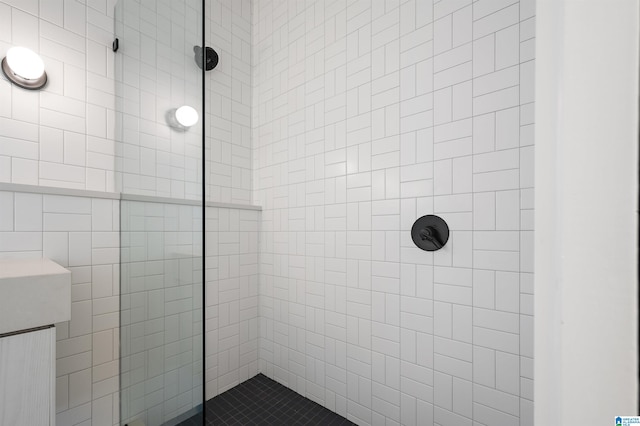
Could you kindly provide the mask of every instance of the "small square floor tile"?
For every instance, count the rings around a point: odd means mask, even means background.
[[[284,425],[317,426],[347,426],[355,424],[339,415],[304,397],[262,374],[258,374],[252,378],[217,396],[206,402],[204,419],[206,426],[280,426]],[[203,425],[202,413],[182,422],[177,426],[199,426]]]

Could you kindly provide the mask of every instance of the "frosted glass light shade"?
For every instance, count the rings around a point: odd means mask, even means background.
[[[27,48],[23,47],[12,47],[7,51],[7,55],[2,61],[2,70],[8,79],[19,86],[28,89],[38,89],[42,87],[46,84],[47,78],[45,71],[44,63],[38,54]]]
[[[194,108],[190,106],[185,105],[176,109],[175,114],[176,119],[179,124],[185,127],[190,127],[194,125],[198,122],[199,118],[198,112]]]
[[[8,64],[14,73],[26,79],[34,80],[42,76],[45,70],[43,61],[37,54],[29,49],[22,47],[14,47],[9,49],[6,56]]]

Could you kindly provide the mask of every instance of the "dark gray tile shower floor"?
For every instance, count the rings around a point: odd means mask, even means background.
[[[228,425],[239,426],[251,425],[278,426],[301,425],[331,426],[356,425],[348,420],[270,379],[262,374],[258,375],[206,402],[205,406],[206,416],[206,425],[224,426]],[[179,426],[202,426],[202,413],[183,422]]]

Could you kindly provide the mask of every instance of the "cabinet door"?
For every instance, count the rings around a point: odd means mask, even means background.
[[[54,378],[55,346],[55,327],[48,328],[0,338],[0,425],[25,426],[51,426],[55,425],[55,418],[51,415],[54,411],[55,385]]]

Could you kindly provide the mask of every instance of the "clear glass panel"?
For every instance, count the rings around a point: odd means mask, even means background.
[[[115,64],[116,80],[116,187],[121,193],[194,200],[202,200],[202,159],[203,135],[202,130],[203,72],[196,63],[196,47],[202,46],[202,0],[119,0],[116,7],[116,36],[120,42]],[[188,128],[180,125],[176,116],[177,110],[184,106],[193,108],[197,115],[197,122]]]
[[[203,95],[202,72],[195,60],[194,47],[202,44],[202,0],[118,0],[115,25],[119,46],[116,56],[116,183],[123,196],[121,205],[120,425],[139,420],[146,426],[174,425],[202,411],[203,403],[203,252],[202,157],[203,153],[202,114]],[[183,106],[194,108],[198,120],[190,127],[179,123],[176,110]]]
[[[120,383],[121,425],[138,418],[144,422],[145,426],[172,425],[202,410],[203,395],[202,272],[202,208],[198,206],[151,202],[121,201],[121,268]]]

